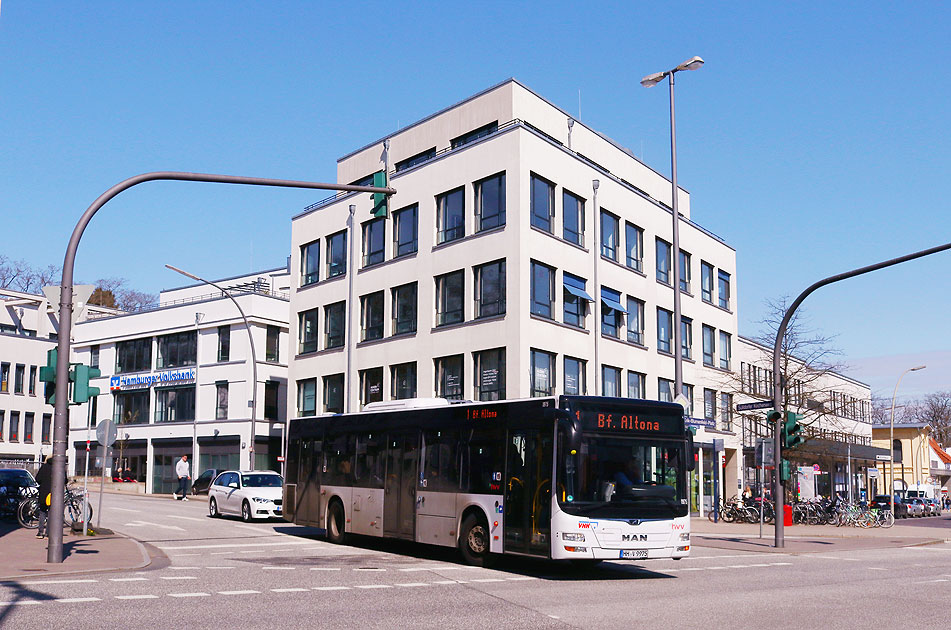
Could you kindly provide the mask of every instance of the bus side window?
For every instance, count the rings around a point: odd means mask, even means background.
[[[422,490],[456,492],[459,486],[456,452],[459,436],[457,431],[425,431],[423,435],[423,452],[421,456],[424,464],[423,473],[418,486]]]
[[[467,445],[468,466],[467,471],[468,492],[483,494],[500,494],[502,490],[502,475],[504,471],[504,460],[503,453],[505,436],[503,430],[499,428],[476,428],[472,432]]]
[[[354,442],[352,435],[341,435],[333,438],[330,444],[326,445],[324,472],[322,484],[344,486],[351,485],[353,480],[352,476],[353,462]]]
[[[299,462],[300,460],[299,455],[300,439],[295,438],[288,441],[287,458],[293,462]],[[286,470],[286,476],[285,483],[290,484],[296,484],[298,480],[298,466],[288,466]]]

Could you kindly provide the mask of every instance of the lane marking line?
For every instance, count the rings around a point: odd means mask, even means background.
[[[167,580],[195,580],[198,578],[195,576],[160,576],[160,579]]]
[[[388,585],[356,585],[355,588],[366,589],[377,589],[392,588],[392,586]]]
[[[56,599],[55,601],[62,603],[77,603],[86,602],[101,601],[101,599],[96,597],[86,597],[82,598],[68,598]]]
[[[0,602],[0,606],[26,605],[38,605],[42,603],[37,600],[21,600],[19,601]]]
[[[263,570],[295,570],[296,568],[297,567],[292,567],[272,566],[265,566],[260,568]]]
[[[146,581],[148,581],[148,578],[140,577],[134,577],[130,578],[110,578],[109,581],[118,582]]]
[[[215,549],[230,548],[259,547],[273,547],[291,545],[313,545],[312,541],[294,541],[290,542],[270,543],[244,543],[197,545],[175,546],[158,546],[157,548],[164,551],[173,550]]]
[[[108,509],[123,511],[137,513],[141,512],[139,511],[141,510],[118,507],[111,507]]]
[[[393,586],[399,587],[426,587],[431,584],[418,582],[416,583],[398,583]]]
[[[174,570],[196,570],[201,568],[202,567],[194,566],[170,566],[169,569]]]
[[[338,568],[340,567],[336,568],[316,567],[318,568],[312,568],[309,570],[314,571],[339,571],[342,569]]]
[[[310,589],[302,588],[280,588],[276,589],[269,589],[273,592],[279,593],[294,592],[308,592]]]
[[[256,594],[260,594],[260,591],[252,590],[238,590],[234,591],[221,591],[217,593],[223,595],[241,595]]]
[[[234,569],[238,567],[233,566],[207,566],[206,569],[222,570],[229,569]]]
[[[313,590],[322,591],[350,590],[350,587],[344,586],[326,586],[324,587],[313,587]]]
[[[63,584],[86,583],[96,583],[100,580],[94,579],[66,579],[64,580],[44,580],[23,582],[22,585],[32,585],[55,584]]]
[[[190,593],[171,593],[167,596],[180,598],[195,597],[201,597],[210,596],[209,593],[199,592],[194,592]]]
[[[160,597],[152,594],[146,594],[144,595],[125,595],[115,596],[116,599],[125,600],[150,599],[156,599]]]

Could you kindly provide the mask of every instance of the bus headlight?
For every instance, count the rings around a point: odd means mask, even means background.
[[[585,541],[585,537],[583,533],[566,532],[562,534],[562,539],[568,541],[583,542]]]

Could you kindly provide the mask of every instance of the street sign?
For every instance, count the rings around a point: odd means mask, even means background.
[[[876,456],[876,460],[879,461],[891,461],[891,456],[889,455],[885,455],[877,454]]]
[[[285,460],[286,459],[282,456],[278,456],[277,459],[278,462],[284,462]]]
[[[117,438],[117,426],[110,420],[104,420],[98,424],[96,430],[97,440],[100,445],[111,446]]]
[[[746,411],[764,409],[772,409],[774,405],[772,401],[759,401],[761,402],[748,403],[740,404],[736,405],[736,411]]]
[[[868,476],[871,479],[875,479],[879,478],[879,470],[876,468],[870,468],[867,470]]]

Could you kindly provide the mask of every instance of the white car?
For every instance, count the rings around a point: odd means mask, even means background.
[[[278,473],[271,471],[224,471],[217,476],[209,488],[209,513],[212,518],[228,514],[239,515],[246,522],[256,518],[282,517],[283,478]]]

